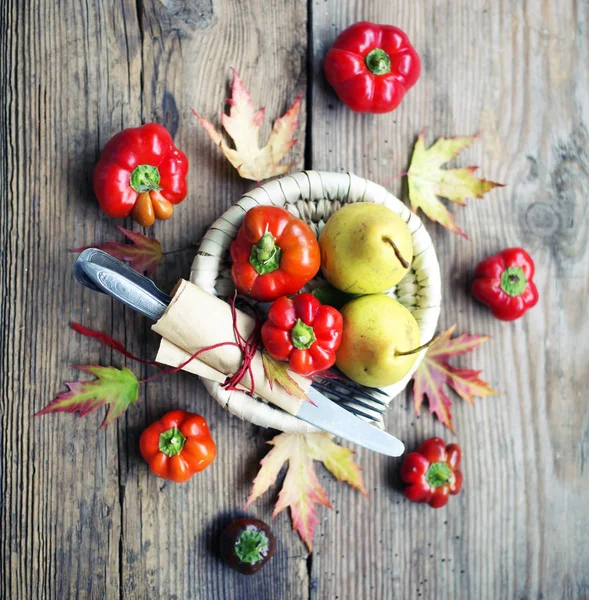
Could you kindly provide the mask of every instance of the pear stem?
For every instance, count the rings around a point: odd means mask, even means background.
[[[403,268],[407,269],[410,267],[410,263],[403,257],[399,249],[392,239],[386,236],[382,236],[382,240],[391,245],[397,258],[403,267]]]
[[[438,338],[438,336],[434,336],[431,340],[424,344],[416,348],[407,351],[401,352],[397,351],[395,352],[395,356],[405,356],[414,354],[419,352],[430,347]]]

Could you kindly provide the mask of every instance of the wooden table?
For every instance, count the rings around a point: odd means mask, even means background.
[[[4,598],[243,599],[589,598],[589,411],[587,403],[589,259],[589,3],[581,1],[391,0],[192,0],[53,1],[7,0],[0,3],[0,82],[1,392],[0,596]],[[406,169],[416,134],[425,127],[428,143],[442,135],[485,133],[458,163],[480,165],[482,175],[508,185],[453,211],[469,242],[428,221],[442,266],[444,299],[440,327],[458,323],[457,331],[492,335],[492,340],[458,365],[478,367],[500,395],[470,406],[457,399],[453,406],[457,436],[464,452],[465,491],[439,512],[405,502],[398,486],[399,460],[357,451],[370,495],[368,500],[317,468],[335,510],[321,509],[314,553],[309,557],[284,513],[271,523],[280,544],[272,563],[256,577],[246,578],[225,568],[214,553],[215,541],[225,523],[241,511],[272,434],[231,417],[208,396],[197,378],[182,373],[144,386],[137,404],[115,424],[98,431],[102,416],[56,415],[33,420],[32,415],[79,376],[70,364],[124,365],[120,357],[68,329],[72,319],[112,334],[137,354],[152,356],[158,343],[146,320],[73,282],[70,248],[120,238],[115,222],[98,212],[90,177],[102,147],[119,129],[154,120],[167,126],[191,161],[190,195],[172,220],[151,229],[169,251],[197,242],[211,222],[253,184],[240,179],[198,125],[190,108],[217,120],[234,66],[259,105],[266,105],[268,124],[300,93],[304,99],[294,157],[296,168],[351,171],[382,184]],[[397,112],[384,116],[356,115],[342,106],[324,80],[321,64],[327,48],[343,28],[360,19],[396,24],[408,32],[422,58],[424,72]],[[171,485],[150,475],[138,452],[138,436],[147,424],[178,405],[205,415],[218,445],[218,460],[188,485]],[[517,244],[527,247],[536,260],[540,303],[532,313],[514,324],[500,323],[470,297],[469,283],[475,263],[490,253]],[[416,420],[408,391],[391,405],[387,426],[412,448],[432,434],[453,438],[426,410]],[[189,271],[194,250],[168,256],[154,278],[165,289]],[[249,513],[270,520],[275,490],[253,506]],[[388,189],[406,200],[404,180],[394,178]]]

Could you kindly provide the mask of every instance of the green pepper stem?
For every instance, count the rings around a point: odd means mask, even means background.
[[[518,266],[514,266],[510,267],[507,267],[503,272],[501,276],[501,282],[500,286],[503,291],[510,296],[517,296],[522,294],[527,285],[527,280],[522,268]]]
[[[299,317],[291,331],[291,339],[296,349],[305,350],[311,347],[316,340],[316,337],[312,326],[306,325]]]
[[[257,244],[253,245],[252,248],[249,261],[259,275],[268,274],[278,269],[280,265],[281,252],[280,248],[276,245],[276,239],[268,230],[260,239]]]
[[[390,56],[383,50],[379,48],[375,48],[365,56],[365,63],[368,69],[375,75],[383,75],[389,73],[391,70],[391,63]]]
[[[431,463],[425,475],[427,481],[430,486],[435,488],[440,487],[449,483],[452,477],[452,471],[448,465],[444,462],[438,462],[434,463]]]
[[[234,547],[237,556],[242,563],[255,564],[264,558],[268,552],[269,546],[269,541],[267,537],[264,533],[253,526],[249,526],[242,531]]]
[[[130,183],[131,186],[137,193],[153,191],[158,191],[162,189],[159,185],[161,177],[157,167],[150,165],[139,165],[131,172]]]
[[[159,450],[169,457],[175,456],[181,452],[185,444],[186,438],[176,426],[161,433],[159,439]]]

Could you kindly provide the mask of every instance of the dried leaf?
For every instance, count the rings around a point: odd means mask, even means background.
[[[34,415],[39,416],[59,412],[73,413],[77,411],[81,418],[102,405],[108,405],[108,411],[101,427],[108,425],[121,415],[131,404],[135,403],[138,397],[138,381],[135,375],[127,368],[118,369],[113,367],[104,367],[91,365],[73,367],[96,376],[94,380],[82,382],[65,382],[70,391],[62,393],[43,409]]]
[[[254,481],[252,491],[246,503],[246,508],[266,492],[275,481],[285,462],[290,462],[274,511],[273,516],[290,506],[293,527],[299,534],[311,553],[315,526],[318,521],[315,508],[316,503],[332,508],[329,500],[317,477],[313,464],[314,460],[322,461],[325,466],[338,480],[346,482],[367,496],[360,468],[351,458],[353,451],[336,444],[330,434],[321,433],[297,434],[282,433],[269,442],[273,447],[261,462],[261,468]]]
[[[118,229],[128,238],[134,243],[130,244],[118,242],[107,242],[98,246],[89,246],[73,249],[72,252],[81,252],[89,248],[97,248],[102,250],[120,260],[125,261],[134,269],[139,272],[143,272],[148,276],[152,274],[156,269],[163,257],[163,252],[161,244],[156,238],[148,238],[140,233],[131,231],[119,226]]]
[[[262,354],[264,371],[270,387],[272,390],[275,383],[285,389],[289,394],[306,401],[311,402],[304,391],[290,374],[287,363],[275,360],[265,350]]]
[[[270,177],[284,174],[290,170],[294,163],[286,165],[279,164],[297,142],[293,135],[298,125],[297,119],[301,103],[300,94],[284,115],[276,120],[266,146],[259,148],[259,128],[263,120],[265,108],[255,111],[251,97],[245,88],[236,71],[233,69],[232,97],[228,101],[230,108],[229,115],[222,113],[222,125],[234,143],[235,149],[230,148],[221,132],[209,121],[193,111],[201,124],[213,141],[222,151],[231,164],[236,168],[241,177],[259,182]]]
[[[445,392],[443,384],[447,384],[462,398],[474,405],[474,396],[485,397],[497,394],[479,376],[482,371],[456,368],[448,363],[449,358],[470,352],[489,339],[489,336],[472,336],[468,334],[464,334],[452,339],[452,334],[456,326],[454,325],[435,339],[429,348],[422,362],[413,376],[414,384],[415,415],[419,414],[424,395],[428,398],[431,413],[435,413],[444,425],[454,432],[450,407],[452,402]]]
[[[468,167],[443,170],[441,165],[455,157],[475,140],[477,136],[472,136],[449,138],[440,138],[427,150],[424,143],[424,131],[419,134],[413,153],[409,170],[407,174],[409,187],[409,198],[414,212],[421,208],[428,217],[461,236],[468,238],[458,227],[453,216],[446,207],[437,197],[440,196],[462,205],[466,205],[466,197],[480,198],[494,187],[503,187],[502,184],[478,178],[473,174],[478,167]]]

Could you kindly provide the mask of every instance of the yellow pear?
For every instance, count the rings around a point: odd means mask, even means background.
[[[405,377],[417,359],[419,352],[412,352],[420,347],[420,334],[418,325],[410,311],[391,297],[381,294],[374,294],[360,297],[350,301],[341,310],[344,322],[342,340],[336,356],[336,366],[352,380],[369,387],[384,387],[394,384]]]
[[[320,236],[319,241],[321,252],[321,267],[325,277],[333,286],[342,291],[354,294],[370,294],[382,292],[397,284],[407,273],[413,258],[413,247],[411,235],[405,221],[396,213],[385,206],[371,203],[358,202],[344,206],[330,217]]]

